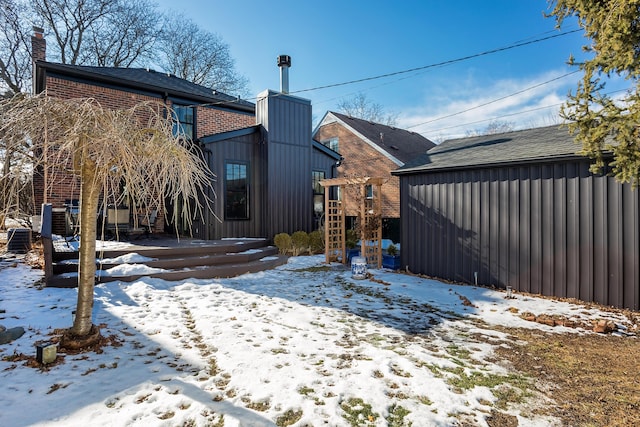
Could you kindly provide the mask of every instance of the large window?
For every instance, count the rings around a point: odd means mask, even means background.
[[[248,166],[246,163],[232,162],[227,162],[225,166],[225,219],[237,220],[244,219],[249,219],[249,193]]]
[[[183,136],[192,141],[194,140],[194,124],[195,116],[193,107],[184,106],[173,104],[173,110],[174,114],[173,121],[173,132],[174,136]]]

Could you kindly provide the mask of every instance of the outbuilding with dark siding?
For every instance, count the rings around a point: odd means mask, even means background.
[[[402,265],[413,272],[460,282],[502,287],[511,286],[514,290],[551,296],[572,298],[636,310],[640,309],[640,194],[629,185],[617,183],[611,176],[592,174],[589,170],[590,160],[575,153],[580,149],[565,127],[551,126],[500,134],[471,137],[446,141],[394,172],[400,177]]]

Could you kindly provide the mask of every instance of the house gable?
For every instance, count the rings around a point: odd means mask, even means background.
[[[431,141],[419,134],[394,127],[352,117],[340,113],[328,111],[314,133],[314,139],[317,132],[320,127],[334,123],[338,123],[348,129],[349,131],[368,144],[375,150],[392,161],[398,166],[402,166],[408,161],[419,155],[424,153],[435,146]]]
[[[399,182],[397,178],[392,176],[391,172],[404,164],[403,162],[415,155],[426,151],[434,146],[429,140],[417,134],[388,126],[349,117],[339,113],[327,112],[313,134],[315,141],[324,142],[334,138],[338,138],[338,150],[343,159],[337,170],[340,177],[364,176],[385,178],[382,187],[382,214],[384,218],[398,218],[400,214],[399,207]],[[356,206],[347,201],[346,212],[348,216],[355,216],[358,211]]]

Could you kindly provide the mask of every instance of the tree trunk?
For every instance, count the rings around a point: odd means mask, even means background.
[[[96,230],[98,202],[101,188],[100,184],[96,179],[96,164],[85,156],[80,167],[81,175],[80,218],[79,278],[76,314],[71,333],[76,336],[85,336],[92,332],[92,311],[94,299],[94,292],[96,265]]]

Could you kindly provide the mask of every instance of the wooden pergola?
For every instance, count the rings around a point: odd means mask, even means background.
[[[380,268],[382,264],[382,223],[381,219],[382,205],[381,188],[385,178],[361,177],[353,178],[336,178],[321,180],[320,185],[325,188],[325,220],[324,224],[325,242],[325,252],[326,262],[337,261],[340,254],[342,263],[346,264],[348,260],[346,254],[345,210],[348,188],[357,187],[357,205],[360,224],[360,250],[361,256],[365,257],[367,264]],[[331,191],[328,191],[333,187],[338,187],[340,191],[336,193],[344,199],[331,199]],[[367,196],[367,189],[370,185],[371,189],[371,196]]]

